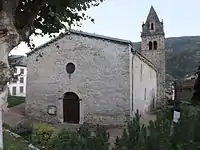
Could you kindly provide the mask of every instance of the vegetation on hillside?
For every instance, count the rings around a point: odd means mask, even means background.
[[[200,65],[198,68],[197,78],[194,85],[194,92],[192,98],[193,99],[191,99],[194,104],[196,103],[200,103]]]
[[[200,63],[200,36],[189,36],[187,37],[180,37],[166,38],[166,73],[174,78],[181,78],[185,76],[185,75],[189,73],[197,70],[197,68]],[[135,44],[135,48],[140,51],[140,42],[136,43]]]

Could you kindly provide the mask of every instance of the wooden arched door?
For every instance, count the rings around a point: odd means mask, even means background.
[[[80,119],[80,104],[78,95],[72,92],[68,92],[64,94],[63,103],[63,121],[69,123],[74,123],[78,124]]]

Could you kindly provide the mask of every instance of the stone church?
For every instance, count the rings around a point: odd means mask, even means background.
[[[72,30],[68,33],[63,34],[39,47],[27,54],[28,59],[27,66],[28,71],[27,80],[26,114],[31,117],[55,123],[68,123],[81,124],[85,122],[90,123],[95,123],[111,125],[122,125],[128,118],[132,117],[137,109],[144,115],[156,107],[164,94],[165,68],[164,37],[163,22],[160,22],[158,16],[152,6],[146,21],[142,26],[142,35],[141,52],[135,50],[131,41],[124,40],[85,32]]]

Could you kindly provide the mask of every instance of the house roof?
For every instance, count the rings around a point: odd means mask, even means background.
[[[68,31],[70,32],[66,32],[61,34],[55,38],[45,43],[31,51],[27,53],[26,52],[27,56],[29,56],[42,48],[46,47],[47,46],[52,43],[53,43],[66,36],[70,34],[74,34],[83,36],[87,36],[93,38],[101,39],[103,40],[107,40],[113,42],[115,42],[123,44],[132,44],[132,42],[131,41],[117,38],[106,36],[101,35],[97,34],[90,33],[81,31],[73,30]]]
[[[27,57],[22,55],[12,55],[8,57],[9,64],[13,66],[21,66],[26,67],[27,65]]]
[[[200,65],[198,69],[198,70],[190,72],[184,76],[184,78],[188,78],[189,77],[198,75],[200,72]]]

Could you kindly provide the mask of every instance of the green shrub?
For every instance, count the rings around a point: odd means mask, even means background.
[[[60,133],[52,138],[48,145],[48,148],[46,149],[57,150],[86,150],[87,146],[86,148],[86,143],[84,139],[78,136],[79,135],[75,133],[77,132],[72,132],[65,129],[63,129]]]
[[[77,132],[77,134],[81,136],[82,137],[87,138],[91,136],[91,128],[88,124],[84,123],[85,124],[81,125]]]
[[[26,139],[30,137],[32,135],[33,131],[33,127],[32,123],[31,123],[28,121],[23,121],[19,123],[13,128],[11,128],[11,132],[12,131],[17,134],[21,136]]]
[[[50,140],[55,129],[53,125],[44,123],[39,123],[41,124],[37,124],[35,127],[35,135],[33,136],[33,140],[31,141],[35,142],[33,143],[39,145],[44,148],[46,148],[49,141]]]
[[[10,125],[5,123],[3,123],[2,126],[7,129],[11,129]]]
[[[150,121],[148,126],[140,125],[140,116],[137,112],[134,119],[128,123],[127,129],[124,132],[122,137],[116,139],[115,148],[114,146],[113,150],[198,150],[200,146],[200,134],[199,130],[200,122],[200,114],[197,108],[190,106],[182,105],[180,111],[181,109],[181,117],[178,123],[173,123],[172,127],[172,109],[167,108],[163,110],[157,114],[157,121]]]
[[[90,136],[85,138],[88,150],[108,150],[109,148],[109,134],[106,129],[106,128],[103,127],[99,125],[97,125],[94,130],[93,132],[93,136],[91,132],[90,131]]]
[[[140,121],[141,115],[140,116],[138,111],[137,111],[133,120],[129,121],[127,124],[127,129],[124,129],[123,134],[121,138],[117,137],[116,139],[115,146],[113,149],[114,150],[139,150],[139,148],[143,143],[143,138],[142,140],[143,135],[145,137],[147,133],[146,132],[146,127],[140,125]]]
[[[57,135],[52,138],[49,144],[47,149],[56,150],[108,150],[109,148],[109,142],[108,144],[109,135],[106,131],[106,129],[98,125],[97,125],[93,132],[87,124],[85,124],[81,126],[77,132],[67,131],[69,130],[64,129]]]

